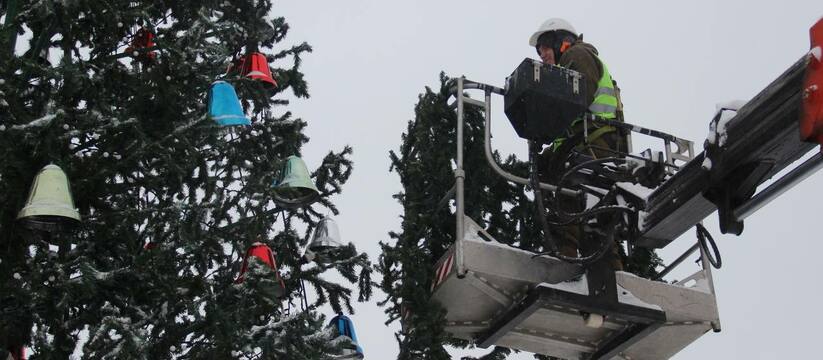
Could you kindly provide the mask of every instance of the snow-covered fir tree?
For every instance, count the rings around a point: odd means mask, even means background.
[[[440,360],[452,359],[444,346],[464,347],[470,345],[464,341],[450,337],[443,329],[445,312],[429,300],[435,272],[434,264],[454,242],[454,218],[448,205],[442,201],[454,184],[452,161],[456,156],[456,112],[449,105],[450,89],[454,82],[441,73],[439,89],[433,90],[427,87],[415,107],[415,119],[409,122],[398,152],[391,152],[392,170],[398,173],[404,191],[395,196],[403,207],[402,231],[389,233],[392,241],[381,243],[382,252],[378,267],[383,276],[380,288],[388,295],[384,303],[390,322],[403,317],[404,326],[407,330],[397,336],[400,347],[399,360],[419,359]],[[531,216],[533,209],[523,188],[509,183],[492,172],[486,164],[483,147],[483,117],[476,107],[465,107],[464,162],[467,179],[484,179],[484,181],[465,181],[466,215],[488,229],[489,233],[499,239],[512,239],[511,234],[519,234],[510,245],[529,249],[538,249],[541,241]],[[511,157],[502,163],[507,170],[522,173],[527,171],[526,164]],[[505,358],[512,350],[497,347],[483,358],[488,360]]]
[[[272,201],[272,185],[289,155],[299,155],[309,139],[302,133],[307,123],[286,111],[289,97],[308,98],[308,88],[300,69],[301,57],[312,50],[308,44],[285,41],[289,26],[268,0],[202,1],[3,1],[0,40],[0,236],[0,358],[25,346],[36,359],[65,359],[75,353],[87,358],[139,359],[204,358],[325,359],[338,352],[343,342],[335,341],[320,307],[327,303],[334,311],[352,312],[351,300],[366,301],[370,295],[370,261],[350,244],[328,265],[300,260],[321,214],[338,212],[329,197],[340,193],[352,170],[351,148],[330,150],[320,164],[308,164],[321,198],[310,207],[284,208]],[[17,218],[38,172],[49,163],[59,166],[68,177],[74,201],[82,220],[75,226],[49,232],[25,228]],[[233,84],[252,125],[221,127],[208,115],[207,94],[212,83],[219,78]],[[236,282],[246,250],[257,240],[273,250],[286,293],[280,298],[269,290],[280,285],[274,271],[253,261],[243,283]],[[271,65],[275,89],[238,71],[239,58],[260,51]],[[331,270],[359,288],[329,280],[323,274]],[[306,286],[317,295],[301,307]]]

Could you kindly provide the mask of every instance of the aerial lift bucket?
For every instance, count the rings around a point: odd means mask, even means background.
[[[466,217],[463,243],[453,245],[436,264],[436,277],[433,282],[432,299],[447,310],[445,330],[457,338],[474,341],[481,347],[500,346],[568,359],[667,359],[713,328],[712,323],[719,323],[716,299],[711,289],[708,271],[703,270],[676,284],[644,279],[625,272],[616,272],[617,301],[600,298],[588,288],[585,276],[576,281],[569,281],[584,273],[583,267],[548,256],[534,257],[533,253],[510,247],[494,239],[472,220]],[[465,274],[459,277],[454,258],[457,245],[463,247]]]
[[[711,329],[719,330],[719,318],[711,278],[711,271],[708,265],[683,281],[673,284],[640,278],[630,273],[587,269],[578,264],[512,247],[505,241],[499,242],[465,214],[463,199],[463,182],[465,178],[462,161],[462,137],[458,131],[457,168],[455,172],[456,220],[456,241],[435,265],[431,299],[445,309],[445,331],[457,338],[474,342],[479,347],[500,346],[567,359],[663,359],[671,357]],[[491,93],[505,94],[515,83],[507,83],[507,90],[459,78],[456,87],[458,128],[462,127],[464,103],[483,107],[485,111],[486,156],[492,169],[506,179],[519,184],[527,184],[528,180],[505,172],[494,161],[489,143]],[[474,100],[463,95],[465,89],[486,90],[485,102]],[[552,191],[562,191],[548,183],[539,187]]]

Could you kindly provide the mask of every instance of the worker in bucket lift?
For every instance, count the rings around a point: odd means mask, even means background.
[[[590,104],[587,111],[599,117],[622,121],[622,111],[617,90],[606,65],[599,57],[595,47],[585,42],[570,23],[562,19],[552,18],[542,23],[529,39],[529,45],[534,46],[543,63],[561,66],[582,73],[584,77],[586,102]],[[626,153],[627,148],[625,136],[614,127],[597,125],[588,120],[585,129],[583,119],[576,119],[566,131],[566,136],[557,139],[541,153],[539,168],[542,182],[557,183],[567,168],[567,160],[573,151],[583,154],[595,159],[618,156],[620,152]],[[596,251],[600,243],[598,239],[587,239],[581,242],[581,237],[587,236],[583,231],[582,225],[573,224],[552,228],[553,237],[557,243],[559,252],[566,257],[577,257],[578,249],[583,257]],[[579,212],[585,210],[585,204],[573,198],[569,198],[558,195],[556,206],[566,212]],[[619,243],[612,247],[614,256],[612,265],[615,270],[623,270],[623,263],[619,254]],[[566,180],[564,186],[575,185]]]

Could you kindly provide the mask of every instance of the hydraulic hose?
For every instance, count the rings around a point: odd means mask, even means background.
[[[558,225],[567,224],[580,219],[586,218],[606,212],[615,211],[620,211],[629,213],[633,213],[634,210],[626,207],[614,205],[602,206],[600,201],[591,209],[580,212],[567,212],[564,210],[553,206],[552,209],[560,218],[565,218],[565,220],[557,223]],[[593,165],[610,162],[625,161],[624,159],[609,157],[610,158],[596,159],[586,161],[575,166],[565,172],[558,182],[557,187],[558,191],[563,189],[563,184],[568,177],[572,174],[583,168]],[[596,167],[592,169],[596,171]]]
[[[722,259],[718,248],[712,236],[706,228],[699,222],[696,226],[696,231],[699,243],[701,247],[706,254],[707,258],[711,264],[715,269],[720,269],[722,265]],[[707,244],[707,238],[708,240],[708,244],[710,244],[712,249],[713,255],[709,251]]]
[[[581,257],[571,257],[560,254],[557,245],[551,235],[546,213],[546,209],[543,205],[543,199],[542,192],[539,187],[539,183],[537,161],[537,150],[541,147],[535,142],[529,140],[529,151],[530,183],[534,192],[535,200],[535,214],[540,224],[543,231],[543,238],[549,251],[535,255],[538,256],[547,254],[566,262],[579,264],[586,266],[598,260],[610,249],[613,244],[615,231],[614,226],[606,226],[607,235],[605,240],[599,250],[590,255]]]
[[[551,235],[547,218],[546,210],[543,204],[543,199],[542,192],[539,185],[539,176],[537,162],[537,150],[540,146],[535,142],[530,140],[528,143],[529,145],[529,176],[530,184],[534,193],[535,201],[535,213],[543,231],[543,238],[552,255],[559,255],[558,248]]]

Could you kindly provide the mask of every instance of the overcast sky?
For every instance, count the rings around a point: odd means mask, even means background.
[[[275,3],[275,14],[284,16],[292,27],[286,43],[310,42],[315,51],[304,58],[304,68],[312,99],[295,101],[287,108],[308,122],[311,141],[303,149],[309,167],[315,166],[329,149],[339,149],[348,144],[354,147],[355,172],[336,202],[343,213],[337,218],[344,241],[352,241],[375,261],[379,254],[378,241],[388,240],[387,231],[399,229],[400,207],[391,196],[401,190],[397,175],[389,172],[388,150],[399,148],[401,133],[413,115],[413,107],[424,86],[437,87],[439,71],[499,86],[524,57],[537,57],[526,40],[546,17],[565,17],[596,47],[622,89],[627,122],[664,131],[693,141],[700,150],[717,103],[750,99],[809,50],[808,28],[823,15],[822,1],[635,1],[613,2],[571,1],[343,1],[315,2],[282,0]],[[823,174],[817,174],[746,220],[746,231],[740,236],[720,236],[715,214],[705,222],[718,241],[725,267],[714,273],[723,332],[708,333],[674,358],[742,359],[813,358],[818,352],[820,314],[820,255],[823,251],[818,225]],[[353,318],[367,359],[393,359],[398,351],[393,334],[400,325],[383,326],[386,316],[372,303],[358,304]],[[498,101],[493,111],[495,147],[505,153],[525,154],[525,146],[509,127]],[[670,261],[694,242],[692,231],[661,253]],[[531,359],[531,354],[519,354],[511,359]],[[698,270],[694,265],[674,277]]]

